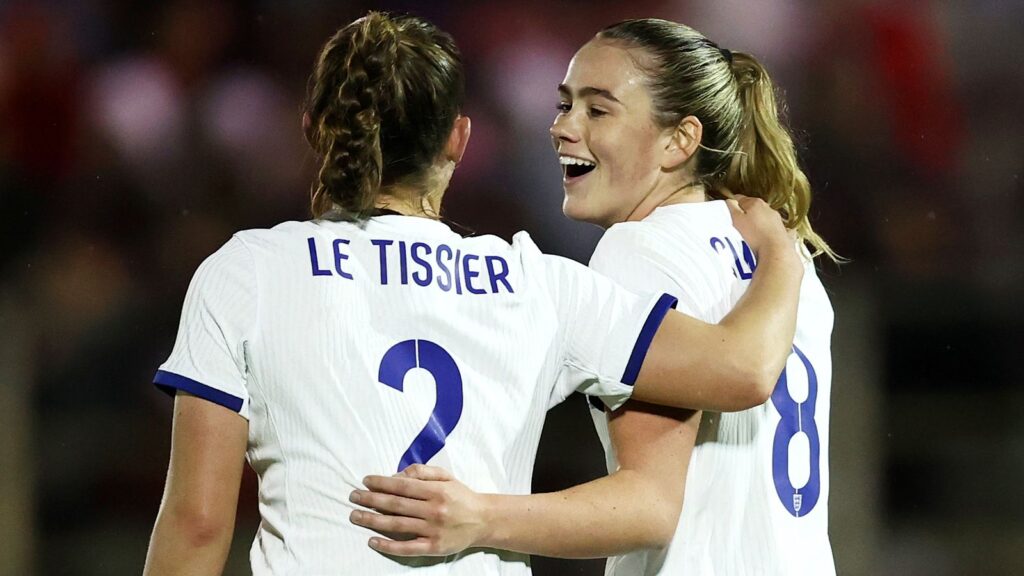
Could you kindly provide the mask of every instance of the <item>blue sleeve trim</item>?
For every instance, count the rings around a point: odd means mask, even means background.
[[[159,370],[155,374],[153,382],[159,389],[174,397],[176,390],[181,390],[229,409],[235,412],[240,412],[244,402],[242,399],[189,378],[168,371]]]
[[[645,322],[634,346],[622,378],[623,383],[632,386],[635,382],[654,336],[668,311],[676,307],[677,299],[667,294],[663,294],[654,305]]]

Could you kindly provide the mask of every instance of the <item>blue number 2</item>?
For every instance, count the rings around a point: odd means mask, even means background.
[[[426,424],[412,442],[402,457],[398,467],[399,473],[413,463],[426,463],[442,449],[448,436],[459,422],[463,407],[463,386],[460,372],[454,360],[448,352],[440,346],[427,340],[406,340],[393,346],[385,353],[380,365],[378,377],[379,382],[401,392],[404,388],[404,378],[409,371],[418,367],[430,372],[436,384],[436,399],[434,408]]]
[[[794,400],[789,391],[786,371],[783,371],[770,399],[781,417],[774,436],[772,465],[775,488],[784,507],[795,517],[808,514],[815,506],[820,496],[820,443],[818,431],[814,416],[818,387],[817,376],[811,363],[800,349],[794,346],[793,351],[800,360],[807,373],[808,392],[806,400],[798,403]],[[793,486],[789,472],[789,449],[792,439],[799,432],[803,432],[808,437],[810,457],[810,473],[806,485],[799,487]]]

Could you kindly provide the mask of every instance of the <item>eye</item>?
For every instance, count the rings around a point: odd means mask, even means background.
[[[556,106],[556,110],[561,113],[567,113],[571,110],[572,104],[567,102],[559,102]]]
[[[594,107],[590,107],[588,111],[589,115],[595,118],[604,116],[608,114],[608,112],[600,108]]]

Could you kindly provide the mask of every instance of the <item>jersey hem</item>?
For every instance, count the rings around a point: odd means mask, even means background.
[[[239,413],[244,403],[243,399],[175,373],[158,369],[152,382],[162,391],[173,397],[178,389],[180,390],[214,403]]]
[[[674,297],[663,293],[651,310],[643,326],[631,353],[621,382],[630,386],[634,385],[653,338],[668,311],[676,306],[678,300]]]

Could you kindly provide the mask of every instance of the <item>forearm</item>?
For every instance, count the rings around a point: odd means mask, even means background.
[[[489,494],[485,496],[488,532],[478,544],[482,546],[545,556],[572,558],[594,558],[615,555],[642,548],[653,548],[667,545],[674,531],[679,512],[680,502],[677,498],[667,497],[657,485],[636,471],[621,470],[608,476],[558,492],[517,496]]]
[[[370,537],[369,546],[381,553],[400,556],[446,556],[473,547],[486,547],[548,556],[578,558],[603,557],[640,549],[666,546],[672,538],[682,505],[686,474],[700,420],[699,414],[633,402],[608,416],[609,436],[620,463],[617,473],[554,493],[515,496],[477,493],[454,478],[446,469],[415,464],[395,476],[368,476],[363,480],[368,490],[353,490],[350,500],[370,510],[355,510],[350,517],[352,522],[381,534],[405,534],[405,538]]]
[[[167,482],[151,540],[144,572],[144,576],[208,576],[221,574],[232,541],[249,424],[236,413],[213,403],[179,392],[175,401],[175,414],[173,423],[171,456]]]
[[[166,509],[162,509],[158,516],[150,544],[143,576],[219,576],[222,572],[229,550],[233,534],[233,525],[207,526],[186,514]]]
[[[803,276],[803,267],[798,254],[791,245],[783,245],[772,251],[767,251],[760,256],[757,271],[750,285],[731,312],[719,324],[719,329],[727,333],[722,337],[732,345],[720,352],[728,352],[734,363],[741,364],[736,370],[753,369],[752,377],[762,384],[760,392],[761,397],[769,395],[790,354],[795,331],[800,288]]]

